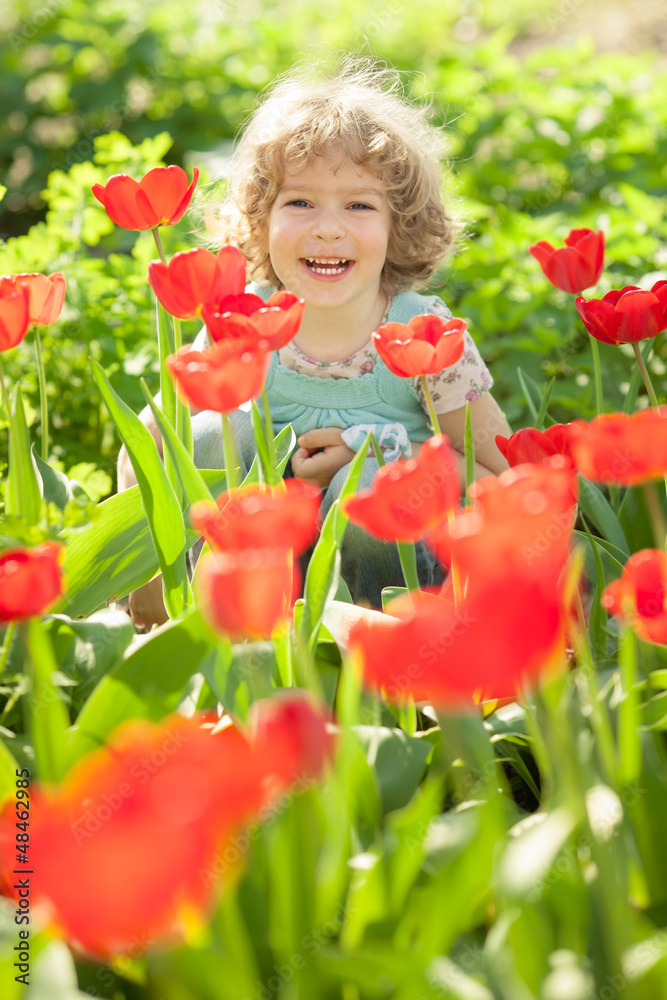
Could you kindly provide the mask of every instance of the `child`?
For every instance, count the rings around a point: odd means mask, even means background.
[[[393,445],[390,457],[414,456],[431,433],[419,379],[402,379],[388,371],[372,346],[371,335],[384,321],[405,322],[417,314],[452,315],[438,296],[419,294],[452,245],[457,226],[442,207],[439,178],[439,134],[426,123],[425,113],[397,95],[398,79],[367,61],[351,60],[329,79],[302,72],[282,77],[253,115],[234,154],[228,190],[220,211],[216,246],[231,242],[245,254],[252,283],[247,290],[267,299],[276,288],[285,288],[307,301],[302,323],[295,340],[273,355],[266,385],[276,432],[291,422],[298,442],[286,473],[317,483],[323,490],[322,517],[340,493],[361,434],[355,427],[370,424]],[[495,434],[510,435],[509,427],[489,390],[493,381],[468,332],[463,357],[454,365],[428,380],[440,426],[456,450],[462,482],[465,403],[471,402],[478,476],[500,473],[508,465],[495,446]],[[380,608],[382,587],[403,583],[395,545],[375,540],[350,523],[343,544],[341,571],[354,599]],[[222,468],[223,462],[219,415],[204,411],[193,415],[195,462],[201,468]],[[153,581],[131,600],[135,621],[148,625],[163,618],[159,582]],[[255,451],[248,413],[236,411],[232,416],[241,461],[247,471]],[[417,543],[418,571],[423,585],[443,578],[426,546]],[[125,455],[119,458],[119,489],[135,481]],[[378,468],[375,458],[366,458],[360,489],[369,487]],[[205,328],[194,341],[195,350],[210,346]],[[159,442],[159,434],[146,410],[141,415]]]

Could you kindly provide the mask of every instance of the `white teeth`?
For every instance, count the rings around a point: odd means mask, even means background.
[[[326,258],[322,259],[318,258],[306,258],[307,263],[312,264],[314,263],[319,264],[330,264],[328,265],[344,264],[348,262],[348,259],[334,259]]]

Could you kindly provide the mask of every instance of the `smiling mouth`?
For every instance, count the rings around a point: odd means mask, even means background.
[[[344,273],[350,266],[354,262],[349,259],[341,258],[301,258],[309,270],[318,274],[335,275]]]

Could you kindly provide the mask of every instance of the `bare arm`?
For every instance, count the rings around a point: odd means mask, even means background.
[[[475,478],[491,475],[498,475],[510,466],[495,445],[495,437],[498,433],[508,438],[512,432],[498,404],[488,391],[470,403],[475,449]],[[453,448],[457,454],[457,462],[462,485],[465,483],[465,460],[464,456],[465,420],[466,407],[464,406],[438,416],[440,431],[447,435]],[[421,444],[412,442],[413,458],[420,452]]]

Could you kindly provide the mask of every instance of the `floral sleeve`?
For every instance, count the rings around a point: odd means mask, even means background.
[[[467,401],[473,401],[493,386],[493,379],[470,334],[466,331],[464,339],[464,351],[459,361],[435,375],[426,376],[428,386],[431,393],[436,413],[445,413],[464,406]],[[444,303],[436,297],[428,311],[447,319],[451,318],[451,312]],[[420,379],[416,378],[414,383],[425,411],[427,407]]]

